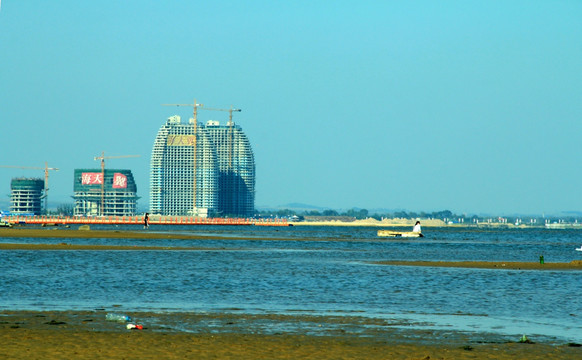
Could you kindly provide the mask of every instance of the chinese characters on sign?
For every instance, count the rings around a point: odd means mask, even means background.
[[[114,175],[112,188],[127,188],[127,177],[124,175],[120,173],[115,173]]]
[[[168,135],[167,142],[167,146],[195,146],[196,142],[196,136],[194,135]]]
[[[82,185],[102,185],[103,183],[102,173],[82,173],[82,177],[81,181]],[[127,178],[124,174],[120,173],[115,173],[113,178],[113,182],[112,187],[115,188],[127,188]]]
[[[82,173],[82,185],[99,185],[103,184],[102,174],[100,173]]]

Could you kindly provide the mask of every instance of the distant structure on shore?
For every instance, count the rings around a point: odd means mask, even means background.
[[[74,194],[73,198],[75,202],[74,211],[74,216],[132,216],[136,214],[136,206],[138,198],[137,193],[137,188],[131,170],[121,169],[106,169],[102,171],[101,169],[75,169],[74,174]]]
[[[231,118],[225,126],[216,121],[208,121],[205,126],[197,124],[195,103],[194,116],[186,123],[182,123],[180,116],[171,116],[159,130],[154,142],[151,158],[150,185],[150,210],[151,214],[201,217],[216,216],[245,217],[253,215],[255,194],[255,167],[254,156],[249,140],[240,127],[234,124],[231,111]]]
[[[11,182],[10,210],[13,215],[41,215],[42,211],[42,200],[44,197],[43,193],[45,186],[45,181],[40,178],[13,178]]]

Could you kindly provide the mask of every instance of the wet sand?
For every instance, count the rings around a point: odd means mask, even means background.
[[[216,237],[182,234],[178,233],[156,232],[148,230],[140,231],[99,230],[87,230],[67,229],[55,227],[38,229],[34,228],[17,227],[15,228],[0,228],[0,237],[23,238],[21,237],[34,238],[97,238],[120,239],[215,239]]]
[[[134,245],[83,245],[67,243],[65,239],[71,238],[94,239],[173,239],[177,240],[190,239],[216,239],[216,237],[158,232],[142,231],[94,230],[78,230],[53,228],[41,229],[19,228],[2,228],[0,231],[0,238],[24,238],[47,239],[64,239],[59,244],[39,243],[34,244],[28,243],[0,243],[0,250],[111,250],[208,250],[213,248],[201,247],[187,247],[173,246],[169,247]]]
[[[333,318],[302,316],[292,316],[264,319],[253,316],[234,315],[167,314],[139,313],[139,318],[145,320],[143,330],[127,330],[125,324],[105,321],[105,311],[65,312],[41,312],[5,311],[0,313],[0,358],[15,359],[71,359],[75,358],[96,359],[363,359],[574,359],[582,357],[582,348],[574,344],[521,343],[500,339],[496,337],[474,339],[469,335],[450,336],[450,332],[444,334],[410,330],[398,330],[387,324],[374,332],[363,334],[350,332],[350,322]],[[323,330],[306,334],[295,332],[261,332],[245,329],[247,325],[268,320],[334,323],[340,327],[333,332]],[[197,331],[187,332],[176,330],[174,326],[185,321],[200,324],[213,323],[212,329],[202,324]]]

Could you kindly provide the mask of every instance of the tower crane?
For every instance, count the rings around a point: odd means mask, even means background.
[[[228,136],[229,142],[228,146],[229,152],[229,171],[232,171],[232,163],[233,141],[233,134],[232,129],[233,125],[232,114],[234,112],[239,112],[243,111],[240,109],[236,109],[231,105],[230,109],[210,108],[201,108],[202,110],[217,111],[229,112],[229,120],[228,124],[229,128],[229,132]]]
[[[100,211],[100,215],[103,216],[104,204],[104,191],[105,179],[104,175],[105,169],[105,159],[127,158],[140,157],[140,155],[132,155],[110,156],[105,156],[103,151],[101,155],[102,156],[98,156],[94,157],[94,160],[101,160],[101,198]]]
[[[205,105],[198,103],[195,98],[192,104],[161,104],[164,106],[188,106],[193,107],[193,133],[196,138],[193,144],[193,181],[193,208],[192,210],[194,215],[196,209],[196,187],[197,183],[196,178],[197,172],[196,168],[197,164],[196,162],[197,152],[197,110],[200,106],[201,109]]]
[[[49,171],[57,171],[60,169],[56,168],[54,168],[50,167],[49,169],[47,162],[45,162],[45,168],[39,167],[17,166],[9,166],[1,165],[0,167],[5,168],[31,169],[32,170],[44,170],[45,177],[44,186],[44,193],[42,197],[40,198],[44,198],[45,202],[45,214],[49,213],[48,212],[48,189],[49,191],[48,185]]]
[[[195,98],[192,104],[162,104],[162,106],[189,106],[193,107],[193,113],[194,125],[196,128],[197,124],[196,122],[197,120],[197,110],[199,106],[201,108],[205,105],[198,103],[197,102]]]
[[[209,108],[201,107],[202,110],[216,111],[220,111],[229,112],[229,123],[232,123],[232,113],[235,112],[239,112],[243,111],[240,109],[236,109],[231,106],[230,109],[211,108]]]

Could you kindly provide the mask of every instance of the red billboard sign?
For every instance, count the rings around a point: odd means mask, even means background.
[[[103,185],[103,180],[102,173],[95,172],[91,173],[85,172],[87,173],[82,173],[82,177],[81,181],[82,185]],[[125,174],[119,173],[114,173],[112,188],[123,188],[123,189],[127,188],[127,178]]]
[[[112,188],[127,188],[127,177],[123,174],[119,173],[115,173],[114,175]]]
[[[99,185],[103,184],[103,180],[102,175],[101,173],[82,173],[82,185]]]

